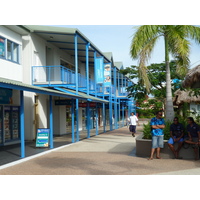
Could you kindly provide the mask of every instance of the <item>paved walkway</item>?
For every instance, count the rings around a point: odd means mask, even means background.
[[[182,174],[184,175],[188,174],[195,175],[200,174],[200,161],[168,159],[155,159],[150,161],[143,157],[135,157],[135,139],[130,134],[127,127],[125,127],[113,131],[107,132],[91,138],[83,140],[77,143],[65,145],[36,155],[25,158],[15,162],[0,166],[0,174],[3,175],[134,175],[177,174]],[[142,127],[139,126],[137,135],[141,133]]]

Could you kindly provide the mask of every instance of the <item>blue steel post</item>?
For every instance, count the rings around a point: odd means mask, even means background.
[[[103,117],[103,131],[105,134],[106,130],[106,114],[105,107],[105,103],[103,103],[103,115],[102,113]],[[105,99],[105,91],[104,82],[102,85],[103,99]],[[102,70],[103,72],[104,75],[104,66]]]
[[[125,106],[123,101],[122,110],[122,126],[124,126],[124,113],[125,109],[124,111]]]
[[[96,65],[96,61],[95,63],[96,59],[96,51],[94,51],[94,67],[95,81],[95,88],[97,88],[97,80],[96,79],[97,75],[96,72],[97,74]],[[98,127],[99,129],[98,124],[98,107],[96,102],[96,135],[98,135]],[[97,97],[97,93],[95,90],[95,97]]]
[[[53,143],[53,114],[52,101],[52,97],[50,94],[49,98],[49,102],[50,112],[50,149],[53,149],[54,148]]]
[[[20,131],[21,147],[21,158],[24,158],[25,156],[25,139],[24,132],[25,134],[24,127],[24,99],[23,92],[21,89],[20,94]]]
[[[112,113],[112,92],[111,88],[112,88],[110,85],[109,90],[109,117],[110,121],[109,119],[110,125],[110,131],[114,130],[113,129],[112,124],[113,119],[112,121],[113,118]]]
[[[98,135],[98,107],[96,102],[96,135]]]
[[[72,131],[71,129],[72,133],[72,143],[74,143],[74,99],[72,99],[72,105],[71,109],[72,123]]]
[[[115,90],[114,95],[114,114],[115,116],[114,121],[115,129],[117,129],[117,118],[118,120],[117,113],[117,88],[116,73],[116,67],[114,67],[114,92]]]
[[[74,38],[75,42],[75,69],[76,85],[76,93],[78,96],[78,40],[77,36],[78,37],[76,33]],[[76,99],[76,140],[78,143],[79,139],[79,101],[80,100]]]
[[[87,95],[89,95],[89,44],[90,46],[89,42],[86,46],[86,83],[87,91]],[[89,103],[87,100],[86,114],[87,112],[87,138],[90,138],[90,122],[91,124],[90,119],[89,107]]]
[[[120,116],[121,111],[120,108],[121,110],[120,103],[120,98],[119,100],[119,127],[121,127],[121,114]]]

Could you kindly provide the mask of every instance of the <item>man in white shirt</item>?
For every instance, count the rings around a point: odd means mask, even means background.
[[[128,118],[129,124],[130,124],[129,129],[132,134],[133,137],[135,137],[136,130],[136,126],[138,121],[138,119],[136,115],[135,116],[133,112],[132,112],[130,117]]]

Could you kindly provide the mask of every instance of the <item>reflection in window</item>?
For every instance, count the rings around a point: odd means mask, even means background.
[[[0,38],[0,57],[6,58],[5,57],[5,39],[1,37]]]
[[[13,44],[13,60],[14,62],[18,62],[18,45],[14,43]]]
[[[12,60],[12,45],[11,41],[7,41],[7,59]]]

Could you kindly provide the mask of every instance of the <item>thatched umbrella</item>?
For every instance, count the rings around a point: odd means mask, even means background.
[[[184,91],[179,89],[173,94],[175,95],[174,102],[175,105],[179,105],[185,103],[189,103],[193,102],[196,103],[200,103],[200,96],[198,96],[196,97],[193,93],[192,91]]]
[[[188,87],[193,88],[194,84],[198,82],[200,82],[200,65],[197,65],[197,66],[193,68],[190,70],[189,71],[186,76],[183,82],[182,83],[183,87],[188,88]]]

